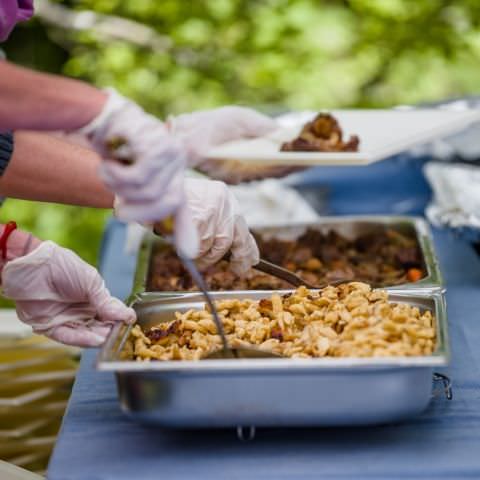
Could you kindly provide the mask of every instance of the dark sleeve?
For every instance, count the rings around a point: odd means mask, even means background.
[[[14,145],[13,135],[12,132],[0,132],[0,176],[3,175],[9,163],[13,153]]]

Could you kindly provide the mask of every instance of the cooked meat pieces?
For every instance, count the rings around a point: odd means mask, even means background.
[[[398,250],[395,254],[398,262],[407,267],[411,267],[413,268],[417,266],[420,262],[420,257],[418,249],[411,247],[406,247]]]
[[[311,121],[306,123],[302,129],[298,137],[289,142],[282,143],[281,151],[315,151],[324,152],[347,151],[358,152],[359,138],[355,135],[351,136],[347,141],[343,141],[343,133],[337,120],[331,114],[325,113],[320,113]]]
[[[336,280],[361,281],[369,283],[375,287],[388,286],[411,282],[413,278],[418,278],[418,272],[412,275],[412,269],[418,269],[421,273],[420,279],[425,276],[421,253],[415,239],[405,234],[392,229],[384,229],[371,233],[367,233],[352,239],[347,238],[332,230],[325,233],[309,227],[296,241],[288,241],[275,238],[264,238],[260,235],[255,235],[262,257],[269,261],[279,264],[295,272],[312,285]],[[196,287],[171,247],[163,245],[154,251],[147,288],[152,291],[196,291]],[[267,274],[252,270],[247,278],[239,278],[231,270],[228,262],[223,260],[203,272],[210,290],[257,290],[290,289],[291,285]]]

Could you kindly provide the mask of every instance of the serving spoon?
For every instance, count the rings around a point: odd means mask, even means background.
[[[252,266],[252,268],[275,277],[284,281],[295,287],[304,286],[309,289],[322,289],[330,285],[334,286],[351,280],[346,279],[340,279],[329,281],[319,285],[315,285],[306,281],[301,277],[292,271],[285,268],[279,265],[266,260],[262,258],[260,258],[258,263]],[[231,257],[231,251],[224,255],[223,260],[229,261]]]
[[[334,286],[351,281],[347,279],[340,279],[329,281],[319,285],[315,285],[306,281],[301,277],[293,272],[278,265],[263,259],[260,259],[258,263],[251,268],[253,268],[264,273],[268,274],[285,281],[291,285],[297,287],[304,286],[309,289],[322,289],[330,285]]]

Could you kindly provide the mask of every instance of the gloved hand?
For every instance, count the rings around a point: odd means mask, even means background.
[[[186,201],[191,212],[194,226],[197,230],[200,239],[198,256],[196,262],[201,270],[219,261],[226,253],[231,252],[230,262],[232,270],[239,275],[244,275],[250,267],[259,262],[259,252],[255,241],[249,230],[245,220],[239,212],[237,203],[233,195],[225,184],[215,181],[188,178],[185,182]]]
[[[167,126],[174,136],[181,141],[189,153],[190,159],[188,164],[191,168],[201,162],[210,148],[228,141],[245,138],[262,136],[278,128],[277,123],[269,117],[249,108],[237,106],[226,106],[217,109],[201,111],[180,115],[176,117],[170,117],[167,122]]]
[[[108,90],[108,98],[101,113],[93,120],[79,131],[88,137],[93,147],[105,158],[122,158],[125,162],[106,161],[102,163],[100,172],[103,179],[120,200],[116,215],[125,220],[142,222],[159,220],[174,213],[183,202],[183,179],[187,161],[186,154],[183,147],[168,131],[164,123],[147,113],[136,104],[112,90]]]
[[[234,106],[226,106],[214,110],[200,111],[169,118],[167,125],[174,135],[183,142],[191,156],[188,165],[216,180],[220,180],[230,184],[234,184],[267,178],[278,178],[306,168],[293,166],[270,166],[247,165],[243,163],[231,160],[212,160],[203,158],[209,149],[217,145],[233,140],[244,138],[264,136],[280,126],[271,118],[249,108]]]
[[[84,347],[93,347],[101,345],[115,322],[133,323],[136,317],[134,311],[126,306],[119,300],[111,296],[97,270],[83,261],[73,252],[63,248],[50,241],[41,243],[29,253],[7,262],[2,271],[2,285],[4,295],[15,301],[18,317],[24,322],[32,326],[34,332],[42,334],[62,343]]]
[[[104,182],[116,195],[115,213],[119,219],[126,221],[151,222],[161,220],[169,216],[178,217],[176,237],[177,247],[190,256],[194,256],[197,252],[198,240],[195,236],[195,231],[187,228],[191,223],[190,215],[184,204],[184,173],[187,163],[187,154],[184,147],[167,129],[164,123],[146,112],[136,104],[110,89],[108,98],[101,113],[79,132],[87,136],[96,150],[105,158],[122,158],[125,164],[115,161],[102,162],[100,174]]]

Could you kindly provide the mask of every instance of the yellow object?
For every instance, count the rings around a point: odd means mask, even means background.
[[[170,216],[161,221],[155,223],[154,226],[154,232],[159,235],[164,236],[169,236],[173,235],[174,231],[175,224],[174,217]]]

